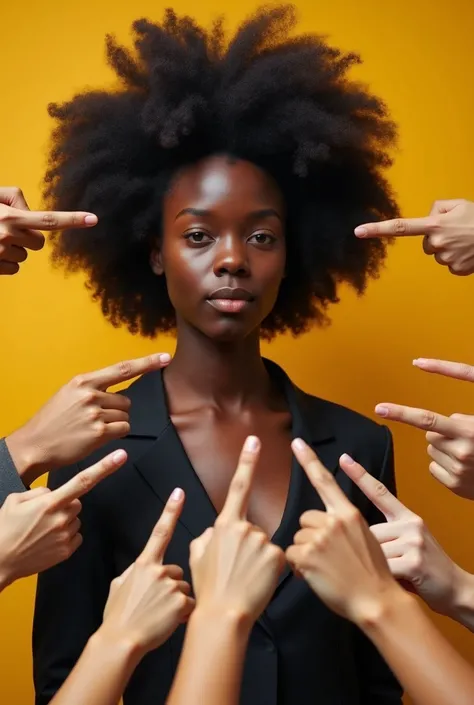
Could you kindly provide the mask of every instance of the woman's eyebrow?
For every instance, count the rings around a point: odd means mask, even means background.
[[[202,217],[211,215],[211,211],[204,209],[198,209],[190,207],[185,208],[178,213],[175,219],[176,221],[180,217],[184,215],[193,215],[198,217]]]
[[[247,217],[251,219],[269,217],[275,217],[282,221],[281,215],[273,208],[265,208],[263,209],[259,209],[248,213]],[[181,210],[176,216],[175,220],[185,215],[191,215],[199,217],[203,217],[211,215],[213,213],[209,210],[205,209],[200,209],[189,207]]]

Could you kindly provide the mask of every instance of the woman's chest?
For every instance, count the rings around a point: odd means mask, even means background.
[[[291,417],[289,413],[263,414],[230,419],[215,419],[205,415],[201,418],[173,418],[174,426],[190,465],[191,471],[195,473],[218,514],[222,509],[231,480],[235,472],[243,444],[247,435],[256,435],[260,439],[261,447],[249,503],[248,519],[263,529],[270,537],[274,535],[281,523],[286,505],[290,483],[292,463],[291,443]]]

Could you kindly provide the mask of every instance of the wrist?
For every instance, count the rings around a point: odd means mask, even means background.
[[[456,565],[456,569],[452,603],[449,608],[445,613],[449,617],[458,621],[466,625],[474,625],[474,576]]]
[[[208,635],[219,634],[228,634],[239,640],[247,641],[254,623],[247,615],[238,610],[230,609],[223,610],[218,608],[200,606],[198,603],[189,620],[188,628],[199,630],[206,634],[206,639]]]
[[[112,634],[103,624],[90,638],[88,644],[89,650],[98,654],[105,654],[112,659],[121,661],[125,664],[134,669],[138,664],[145,654],[145,650],[129,635],[115,632]]]
[[[5,438],[5,442],[14,465],[25,487],[29,487],[32,483],[48,470],[44,463],[44,454],[41,460],[39,451],[27,436],[28,435],[24,428],[20,428]]]
[[[363,606],[359,607],[353,621],[369,638],[382,629],[388,624],[397,619],[397,616],[404,612],[414,603],[416,603],[416,598],[406,591],[400,586],[394,582],[390,589],[380,592],[376,599],[372,601],[367,601]]]

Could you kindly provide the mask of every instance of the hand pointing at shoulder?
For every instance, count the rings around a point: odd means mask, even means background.
[[[360,225],[355,230],[356,237],[363,238],[412,236],[423,235],[423,248],[426,254],[433,255],[436,261],[440,264],[448,267],[450,272],[457,275],[468,275],[474,273],[474,203],[466,200],[456,199],[435,202],[428,217],[418,218],[404,218]]]
[[[159,369],[169,363],[170,355],[163,353],[121,362],[97,371],[77,376],[61,388],[37,413],[29,422],[6,438],[6,443],[14,464],[24,483],[28,485],[44,473],[78,461],[109,442],[126,436],[130,432],[129,417],[130,401],[125,395],[107,392],[108,388],[148,372]]]
[[[43,248],[45,240],[41,230],[49,231],[54,230],[87,228],[96,225],[98,221],[97,216],[91,213],[82,212],[30,211],[21,190],[16,187],[0,187],[0,275],[13,275],[19,271],[20,264],[28,258],[28,250],[37,251]]]

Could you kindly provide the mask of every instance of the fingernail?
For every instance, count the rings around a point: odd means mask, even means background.
[[[351,456],[347,454],[343,454],[340,459],[342,463],[343,462],[345,462],[347,464],[354,464],[355,461],[354,460]]]
[[[363,237],[367,235],[368,234],[368,230],[364,227],[363,226],[359,226],[355,228],[354,232],[356,236]]]
[[[388,408],[382,405],[377,405],[375,408],[375,412],[380,416],[384,417],[388,416],[389,411]]]
[[[167,353],[163,353],[159,355],[159,359],[161,364],[168,364],[171,360],[171,355]]]
[[[304,451],[306,446],[304,442],[301,438],[297,438],[293,440],[292,445],[295,450],[300,451]]]
[[[172,493],[170,498],[174,501],[179,501],[183,498],[184,494],[183,490],[180,488],[175,488]]]
[[[413,360],[413,365],[418,366],[422,366],[426,363],[426,359],[424,358],[418,358]]]
[[[244,450],[250,452],[256,452],[259,448],[260,443],[258,438],[255,436],[249,436],[246,440],[244,446]]]
[[[126,458],[126,453],[124,450],[120,449],[113,453],[112,458],[113,462],[118,463],[122,461]]]
[[[89,225],[93,225],[97,224],[98,220],[97,216],[92,214],[88,215],[86,215],[84,219],[85,224]]]

